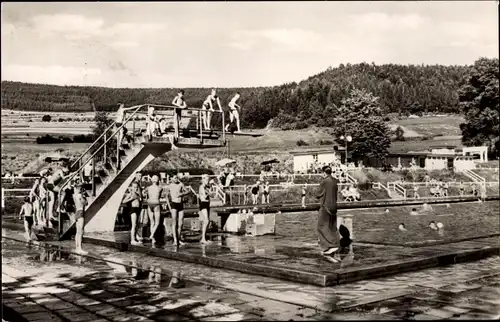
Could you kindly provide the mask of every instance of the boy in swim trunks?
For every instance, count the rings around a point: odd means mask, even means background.
[[[459,190],[460,196],[464,196],[465,192],[465,188],[463,183],[464,182],[460,181]]]
[[[48,212],[49,220],[57,220],[56,219],[53,214],[54,208],[55,208],[56,194],[59,194],[60,190],[62,184],[69,174],[69,169],[67,164],[64,164],[62,168],[57,170],[54,174],[48,177],[47,184],[47,188],[49,197]],[[61,203],[64,201],[65,193],[66,192],[62,191],[59,196]],[[55,210],[59,212],[59,209]],[[49,222],[49,228],[50,226],[50,221]]]
[[[179,128],[181,120],[182,112],[181,108],[182,109],[186,109],[187,105],[184,99],[184,90],[179,90],[179,91],[177,95],[172,102],[173,106],[179,107],[174,109],[174,115],[173,119],[175,134],[175,135],[176,140],[179,136]]]
[[[152,184],[147,189],[147,195],[148,213],[150,221],[151,231],[150,236],[153,246],[156,242],[154,236],[158,227],[160,223],[160,199],[163,189],[159,185],[159,178],[156,174],[152,178]]]
[[[263,187],[262,202],[264,204],[269,204],[269,191],[270,187],[269,186],[269,182],[266,181],[266,182]]]
[[[174,240],[174,245],[184,245],[181,235],[184,213],[183,197],[189,194],[190,192],[179,179],[178,175],[174,175],[171,182],[168,187],[168,191],[170,196],[171,201],[172,219],[172,232]]]
[[[34,225],[36,226],[40,226],[41,224],[40,211],[40,202],[38,194],[40,183],[40,178],[36,178],[32,187],[29,194],[29,199],[33,206],[33,213]]]
[[[115,123],[116,129],[120,128],[125,120],[125,112],[129,110],[137,108],[137,106],[135,106],[127,108],[124,107],[124,104],[120,103],[115,118]],[[118,141],[120,145],[121,146],[123,138],[125,133],[124,131],[125,127],[122,127],[118,133]]]
[[[302,207],[305,208],[306,206],[306,202],[305,204],[306,198],[306,190],[307,184],[305,184],[302,188],[302,194],[301,192],[302,200]]]
[[[76,232],[75,239],[76,253],[81,254],[87,254],[87,252],[82,249],[82,242],[84,230],[84,211],[87,204],[87,200],[83,194],[83,188],[81,183],[77,183],[74,189],[75,189],[73,196],[73,200],[75,205],[76,213],[75,211]]]
[[[255,206],[258,202],[258,197],[260,189],[260,181],[257,181],[256,184],[255,184],[251,187],[251,191],[252,195],[253,203]]]
[[[137,229],[138,217],[140,216],[141,212],[140,202],[142,197],[140,191],[140,187],[138,182],[133,182],[130,187],[128,193],[124,198],[123,203],[131,203],[130,213],[131,219],[131,245],[140,245],[141,243],[137,237]]]
[[[207,96],[207,97],[203,103],[202,108],[203,112],[202,113],[202,117],[204,126],[207,131],[211,129],[211,124],[212,112],[214,112],[214,104],[217,103],[220,112],[222,112],[222,108],[221,106],[219,97],[216,94],[216,90],[212,88],[211,94]]]
[[[199,190],[199,218],[202,224],[202,233],[200,243],[203,244],[212,243],[206,240],[206,234],[207,228],[209,224],[210,208],[210,194],[212,194],[212,190],[209,185],[209,177],[205,173],[202,177],[202,181]]]
[[[229,132],[229,126],[234,122],[232,121],[236,121],[237,129],[236,133],[241,133],[240,123],[239,116],[239,111],[242,107],[237,104],[236,103],[239,98],[240,98],[240,94],[238,91],[233,98],[231,100],[228,105],[230,107],[230,111],[229,115],[230,117],[230,121],[226,126],[225,130]]]
[[[30,204],[30,200],[29,196],[24,198],[24,203],[21,208],[19,215],[19,219],[21,219],[24,214],[24,225],[26,238],[29,242],[31,240],[33,223],[34,223],[33,216],[33,207],[31,203]]]

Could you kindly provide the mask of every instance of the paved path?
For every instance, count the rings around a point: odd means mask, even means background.
[[[156,321],[183,320],[314,320],[337,319],[445,319],[449,318],[472,319],[491,319],[500,317],[500,257],[492,257],[481,261],[422,271],[327,288],[316,287],[210,268],[179,262],[166,260],[128,252],[120,252],[104,247],[89,245],[88,250],[100,259],[80,256],[36,246],[28,246],[24,243],[2,239],[2,289],[4,298],[3,305],[21,314],[28,321]],[[181,271],[187,286],[181,289],[168,288],[171,271]],[[310,308],[312,304],[317,304],[317,309]]]

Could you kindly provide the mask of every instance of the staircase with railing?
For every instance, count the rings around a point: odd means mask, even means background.
[[[218,204],[222,203],[224,206],[226,203],[226,194],[224,190],[219,186],[215,186],[215,196],[217,200],[215,203]]]
[[[203,129],[201,119],[203,111],[199,109],[184,108],[180,109],[181,114],[187,114],[189,120],[196,119],[195,128],[183,127],[181,123],[178,130],[169,128],[163,129],[163,133],[149,133],[153,131],[136,129],[135,116],[152,107],[156,109],[155,114],[177,120],[173,106],[167,106],[151,104],[145,104],[134,107],[121,124],[114,123],[108,126],[104,131],[95,141],[70,167],[71,173],[60,187],[60,191],[71,191],[74,179],[83,178],[85,168],[92,168],[89,183],[83,185],[86,194],[88,203],[85,209],[84,216],[85,230],[89,232],[108,231],[113,231],[118,211],[125,192],[133,180],[135,173],[139,171],[155,158],[173,149],[182,148],[204,148],[221,147],[225,145],[224,117],[222,112],[222,127],[220,131]],[[67,201],[58,199],[57,210],[57,222],[51,223],[57,225],[57,235],[59,239],[67,238],[73,233],[75,224],[74,215],[69,207],[65,207]],[[218,196],[225,199],[225,194],[219,190]],[[122,135],[124,143],[117,142]]]
[[[389,188],[391,198],[396,199],[406,199],[407,197],[407,192],[405,188],[400,184],[396,182],[388,182],[387,185],[388,190]]]
[[[467,177],[473,181],[478,183],[483,184],[486,182],[486,179],[480,176],[471,170],[469,170],[467,169],[461,172]]]
[[[382,189],[386,191],[389,197],[391,197],[391,190],[388,186],[384,186],[381,182],[373,182],[372,184],[372,188],[375,189]]]
[[[352,184],[355,184],[355,186],[358,182],[358,180],[356,179],[347,172],[346,173],[347,181]]]

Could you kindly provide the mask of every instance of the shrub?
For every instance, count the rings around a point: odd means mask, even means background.
[[[306,121],[298,121],[296,124],[296,129],[298,130],[308,128],[309,125],[308,124]]]
[[[33,122],[32,119],[30,119],[26,122]]]
[[[332,145],[334,144],[333,141],[329,140],[320,140],[319,143],[319,145]]]
[[[296,143],[297,146],[308,146],[309,144],[301,139],[299,139]]]
[[[41,136],[36,138],[36,143],[39,144],[48,144],[67,143],[73,143],[73,141],[70,137],[60,136],[57,138],[52,136],[48,134],[47,135]]]
[[[42,121],[45,122],[50,122],[51,120],[51,116],[49,115],[45,115],[42,117]]]
[[[94,142],[94,136],[91,134],[87,134],[89,135],[75,135],[73,138],[73,142],[76,143],[90,143]]]
[[[59,118],[58,121],[59,122],[64,122],[64,119],[63,118]]]
[[[396,141],[403,141],[405,140],[404,135],[404,131],[401,126],[398,126],[395,131],[396,139]]]

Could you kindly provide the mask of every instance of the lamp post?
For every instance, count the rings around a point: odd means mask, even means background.
[[[348,152],[347,149],[347,143],[352,141],[352,137],[350,135],[346,135],[346,136],[343,135],[339,138],[342,140],[344,140],[345,144],[345,164],[347,165]]]

